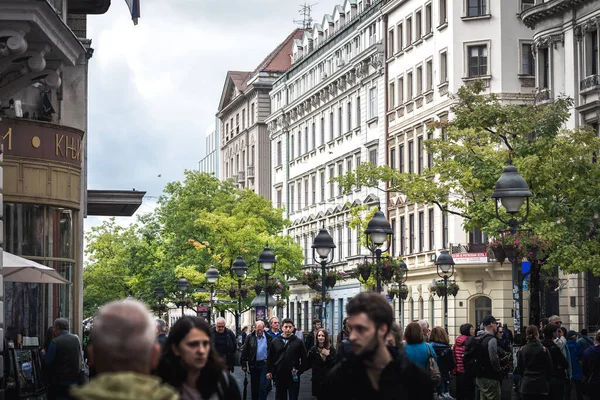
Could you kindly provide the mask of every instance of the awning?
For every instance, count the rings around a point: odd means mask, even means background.
[[[54,269],[24,258],[17,256],[3,250],[2,254],[3,262],[2,274],[4,281],[11,282],[41,283],[62,284],[71,284],[71,282],[64,278]]]
[[[130,191],[118,190],[87,190],[87,216],[132,216],[142,203],[146,191],[138,191],[134,190]]]

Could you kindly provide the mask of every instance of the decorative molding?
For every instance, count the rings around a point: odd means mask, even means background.
[[[559,34],[554,34],[548,35],[538,38],[534,42],[534,46],[537,48],[547,48],[553,46],[556,50],[558,42],[562,43],[564,47],[564,32]]]
[[[585,21],[579,25],[574,28],[574,33],[578,41],[581,41],[587,32],[598,30],[600,30],[600,16],[595,16]]]

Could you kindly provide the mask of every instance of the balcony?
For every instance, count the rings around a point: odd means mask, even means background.
[[[487,243],[468,243],[464,244],[456,243],[450,243],[450,250],[453,258],[456,264],[469,264],[486,263],[490,261],[487,254]]]
[[[536,104],[542,104],[550,102],[553,98],[552,96],[552,92],[548,89],[541,89],[536,93],[534,99]]]
[[[253,179],[255,176],[255,167],[253,166],[248,166],[247,169],[247,176],[249,179]]]
[[[597,75],[591,75],[580,81],[580,94],[583,94],[587,92],[592,90],[599,89],[600,87],[600,75],[596,74]]]
[[[240,171],[239,170],[237,179],[238,183],[244,183],[245,181],[245,171]]]

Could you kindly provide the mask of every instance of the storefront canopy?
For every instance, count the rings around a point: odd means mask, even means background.
[[[2,252],[3,262],[2,274],[4,281],[11,282],[42,283],[61,284],[71,284],[68,280],[64,278],[55,270],[51,268],[27,259],[17,256],[5,251]]]

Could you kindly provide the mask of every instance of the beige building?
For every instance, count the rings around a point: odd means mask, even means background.
[[[248,188],[270,200],[271,188],[271,174],[270,143],[265,120],[271,112],[271,105],[269,95],[273,82],[291,66],[291,43],[302,36],[303,30],[297,28],[270,54],[259,65],[254,71],[228,71],[219,104],[217,116],[219,120],[220,148],[220,178],[224,180],[231,179],[243,188]]]

